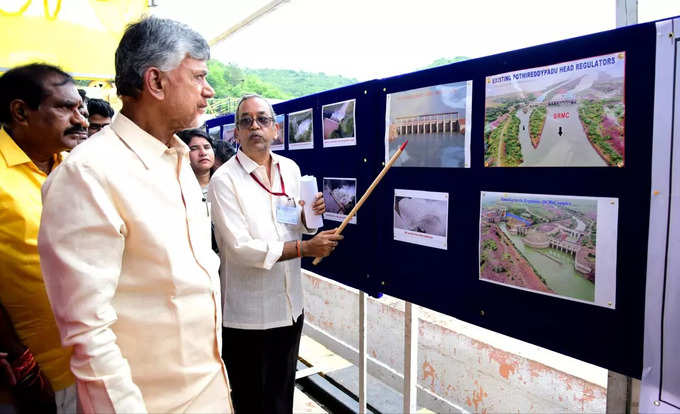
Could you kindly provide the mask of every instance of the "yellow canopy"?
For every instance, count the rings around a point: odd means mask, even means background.
[[[114,54],[121,36],[127,24],[137,20],[146,10],[147,0],[0,0],[0,30],[2,34],[2,41],[0,45],[0,73],[19,65],[34,62],[41,62],[57,65],[77,78],[110,80],[114,78]]]

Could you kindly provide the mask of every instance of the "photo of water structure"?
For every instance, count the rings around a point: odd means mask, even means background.
[[[385,161],[387,162],[404,141],[408,140],[409,144],[398,160],[392,165],[396,167],[432,167],[455,168],[470,167],[470,132],[468,126],[471,120],[472,80],[454,83],[437,85],[388,94],[386,98]]]
[[[625,105],[624,98],[625,76],[625,51],[610,54],[490,76],[486,78],[485,127],[484,131],[485,167],[530,167],[534,166],[573,167],[595,166],[602,167],[622,167],[625,163]]]
[[[356,145],[355,126],[355,108],[356,100],[350,100],[322,106],[323,147],[328,147]]]
[[[214,127],[208,128],[208,134],[211,139],[215,141],[222,139],[221,132],[221,128],[223,127],[218,125]]]
[[[235,135],[235,125],[236,124],[232,123],[230,124],[226,124],[222,125],[222,131],[221,129],[222,136],[222,140],[223,140],[230,144],[231,144],[235,149],[237,142]]]
[[[448,223],[448,212],[449,198],[448,193],[419,191],[415,190],[395,189],[394,204],[394,239],[397,240],[447,250]]]
[[[285,131],[284,127],[285,123],[285,114],[281,114],[276,116],[275,121],[278,126],[277,137],[272,141],[271,146],[271,150],[284,150],[284,141]]]
[[[608,306],[613,306],[615,286],[615,267],[617,202],[613,199],[527,194],[509,194],[489,192],[481,192],[480,232],[480,279],[542,293]],[[596,285],[600,291],[596,298]],[[606,256],[601,261],[600,255]]]
[[[326,219],[342,222],[354,207],[357,201],[356,197],[357,183],[356,178],[347,178],[323,177],[323,196],[326,207],[326,211],[323,216]],[[353,224],[357,223],[356,214],[349,222]]]
[[[288,114],[288,147],[290,150],[301,149],[308,149],[313,148],[313,110],[310,109],[305,110]]]

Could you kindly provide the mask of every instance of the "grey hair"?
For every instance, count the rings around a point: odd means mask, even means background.
[[[205,61],[210,58],[210,48],[206,40],[187,25],[173,20],[154,17],[146,17],[139,21],[131,24],[127,27],[115,54],[115,67],[116,71],[115,82],[118,95],[137,98],[143,89],[143,77],[146,70],[151,67],[155,67],[162,71],[168,71],[176,68],[187,55],[198,60]]]
[[[258,98],[264,101],[268,107],[271,117],[274,118],[274,122],[276,122],[275,118],[276,116],[275,112],[271,104],[265,98],[260,95],[256,94],[247,94],[242,96],[238,103],[235,114],[235,124],[237,124],[240,118],[240,114],[239,112],[241,104],[246,100],[254,98]]]

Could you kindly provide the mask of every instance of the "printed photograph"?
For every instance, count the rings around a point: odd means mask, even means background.
[[[305,110],[288,114],[288,147],[290,150],[299,149],[306,149],[313,148],[313,110],[310,109]]]
[[[342,222],[354,207],[357,201],[356,194],[357,185],[356,184],[356,178],[347,178],[323,177],[323,196],[326,207],[326,211],[323,215],[325,219]],[[353,224],[357,223],[356,214],[349,222]]]
[[[468,168],[470,161],[470,131],[466,125],[470,125],[472,96],[472,81],[459,82],[432,86],[388,94],[386,98],[385,162],[387,162],[406,139],[410,142],[393,167],[423,167]]]
[[[600,286],[599,304],[605,306],[613,300],[612,287],[601,286],[599,278],[607,285],[613,280],[615,289],[615,260],[617,203],[616,199],[585,197],[481,192],[480,230],[480,279],[533,291],[592,303],[597,301],[596,287]],[[610,257],[613,247],[614,257]],[[605,258],[599,260],[603,253]]]
[[[236,148],[236,143],[237,145],[235,134],[235,125],[236,124],[232,123],[230,124],[226,124],[222,125],[222,139],[230,144],[235,148]]]
[[[625,163],[625,136],[624,132],[625,116],[624,88],[625,83],[625,52],[610,54],[490,76],[486,79],[485,123],[484,135],[485,167],[531,167],[536,166],[569,167],[623,167]]]
[[[219,125],[214,127],[208,128],[208,133],[209,137],[215,141],[220,140],[221,138],[221,125],[220,127]]]
[[[356,145],[355,126],[355,104],[355,99],[322,106],[323,146],[328,147]]]
[[[284,127],[285,123],[285,114],[275,116],[275,121],[278,126],[278,133],[276,138],[272,142],[271,146],[271,150],[275,151],[278,150],[284,150],[284,137],[285,131]]]
[[[394,239],[415,244],[447,250],[448,214],[448,208],[449,200],[448,193],[419,191],[415,190],[395,189],[394,204]]]

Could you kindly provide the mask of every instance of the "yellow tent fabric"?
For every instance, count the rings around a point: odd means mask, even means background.
[[[77,78],[86,79],[114,79],[114,53],[126,25],[139,19],[146,11],[148,0],[0,0],[0,30],[2,38],[0,45],[0,73],[18,65],[34,62],[42,62],[57,65]]]

